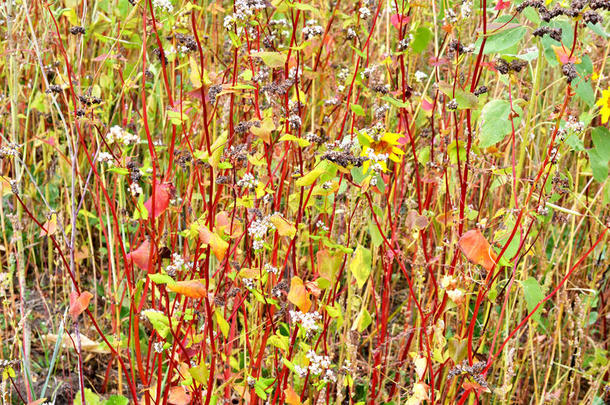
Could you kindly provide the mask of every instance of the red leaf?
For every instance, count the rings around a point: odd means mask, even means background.
[[[83,292],[79,295],[76,291],[70,292],[70,307],[69,312],[71,316],[75,319],[82,313],[86,310],[93,296],[90,292],[86,291]]]
[[[398,14],[393,14],[390,18],[390,20],[392,24],[396,29],[400,31],[403,25],[407,25],[410,20],[410,17],[406,15]]]
[[[506,1],[506,2],[502,0],[498,0],[498,2],[495,7],[494,9],[499,11],[500,10],[510,7],[510,1]]]
[[[154,213],[154,217],[153,219],[158,217],[168,208],[170,199],[171,199],[173,192],[173,187],[170,183],[166,183],[160,184],[155,184]],[[150,216],[152,216],[152,211],[153,197],[151,196],[144,204]]]
[[[430,57],[428,61],[430,65],[436,67],[444,65],[448,63],[449,62],[447,58],[444,58]]]
[[[497,260],[497,256],[486,239],[478,229],[473,229],[463,234],[458,243],[460,248],[464,254],[470,261],[483,267],[488,271],[492,269]]]
[[[552,47],[555,53],[558,60],[563,64],[571,63],[575,63],[576,64],[581,62],[581,59],[575,55],[570,56],[571,50],[567,49],[562,46],[556,46],[552,45],[551,47]]]
[[[127,254],[126,257],[127,261],[133,263],[141,269],[146,271],[148,274],[152,269],[152,261],[150,260],[151,254],[151,248],[149,240],[145,240],[137,249]]]

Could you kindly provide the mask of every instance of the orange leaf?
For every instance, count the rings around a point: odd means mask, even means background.
[[[299,396],[295,392],[291,386],[289,386],[284,390],[285,398],[285,403],[289,405],[302,405],[302,403]]]
[[[497,260],[497,256],[486,239],[478,229],[473,229],[463,234],[458,243],[460,248],[464,254],[470,261],[483,267],[488,271],[492,269]]]
[[[318,285],[317,281],[312,281],[305,283],[306,288],[317,298],[319,298],[321,294],[321,290],[318,286]]]
[[[480,384],[475,381],[471,381],[467,380],[463,382],[462,387],[464,390],[469,391],[467,390],[472,390],[477,392],[477,395],[479,395],[483,392],[491,392],[489,388],[481,386]]]
[[[32,402],[30,402],[26,405],[38,405],[43,404],[46,400],[46,398],[41,398],[37,400]]]
[[[86,291],[83,292],[79,295],[76,291],[70,292],[70,307],[69,312],[71,316],[75,319],[82,313],[86,310],[93,296],[90,292]]]
[[[205,287],[201,282],[194,280],[186,280],[167,285],[167,289],[176,293],[184,295],[190,298],[196,299],[200,299],[205,297],[207,291]]]
[[[201,241],[206,244],[209,245],[213,253],[218,260],[222,261],[225,256],[226,252],[228,248],[228,242],[224,241],[218,234],[212,232],[205,226],[201,226],[199,229],[199,236]]]
[[[133,251],[126,255],[127,262],[133,262],[137,266],[143,270],[150,272],[152,269],[152,261],[150,260],[151,254],[151,246],[149,240],[145,240],[137,249]]]
[[[169,392],[168,401],[170,404],[177,405],[189,405],[191,402],[191,394],[187,391],[185,387],[181,386],[175,386],[170,388]]]
[[[44,230],[41,229],[40,234],[40,236],[44,236],[45,234],[50,236],[55,234],[57,230],[57,216],[56,214],[52,214],[49,220],[48,220],[43,224]]]
[[[173,193],[173,185],[169,183],[157,183],[155,184],[154,207],[154,219],[161,215],[169,206],[169,202]],[[152,216],[153,200],[152,195],[144,204],[148,212],[149,216]]]
[[[558,46],[552,45],[552,47],[556,55],[558,60],[563,64],[569,63],[570,62],[576,64],[580,63],[581,59],[575,55],[570,56],[571,49],[567,49],[562,46]]]
[[[287,297],[289,301],[298,307],[301,312],[306,313],[308,312],[312,304],[307,291],[304,285],[303,280],[296,276],[294,276],[291,281],[290,290]]]
[[[216,233],[212,233],[210,239],[209,245],[218,261],[222,261],[226,254],[229,244],[220,237]]]

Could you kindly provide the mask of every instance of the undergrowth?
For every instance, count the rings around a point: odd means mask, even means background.
[[[1,358],[3,403],[108,404],[501,404],[603,404],[610,399],[608,346],[610,185],[607,179],[610,159],[609,1],[428,1],[148,0],[9,0],[0,4],[0,98]]]

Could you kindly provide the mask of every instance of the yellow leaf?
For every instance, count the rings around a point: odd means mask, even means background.
[[[250,131],[255,135],[262,139],[266,143],[270,142],[270,133],[276,129],[272,118],[269,117],[264,119],[261,123],[261,126],[259,127],[254,126],[250,127]]]
[[[190,57],[189,59],[190,71],[189,77],[190,79],[194,89],[200,88],[202,86],[201,79],[201,75],[198,64],[197,63],[194,57]]]
[[[290,289],[287,297],[289,301],[298,307],[301,312],[307,313],[311,307],[312,304],[307,290],[305,287],[302,279],[296,276],[294,276],[291,281]]]
[[[287,59],[287,55],[279,52],[257,52],[251,54],[251,57],[256,57],[261,58],[264,64],[272,68],[276,68],[283,67],[285,64]]]
[[[315,182],[318,178],[321,175],[325,172],[323,169],[319,168],[315,168],[297,180],[296,179],[295,185],[298,187],[302,187],[309,186]]]
[[[282,236],[287,236],[292,239],[296,234],[296,227],[292,223],[288,221],[279,214],[273,214],[269,219],[271,223],[275,226],[278,232]]]

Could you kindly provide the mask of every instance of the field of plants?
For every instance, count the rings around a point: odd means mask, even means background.
[[[37,405],[216,404],[302,405],[343,404],[604,404],[610,402],[610,129],[610,0],[199,0],[5,0],[0,5],[0,377],[0,403]]]

